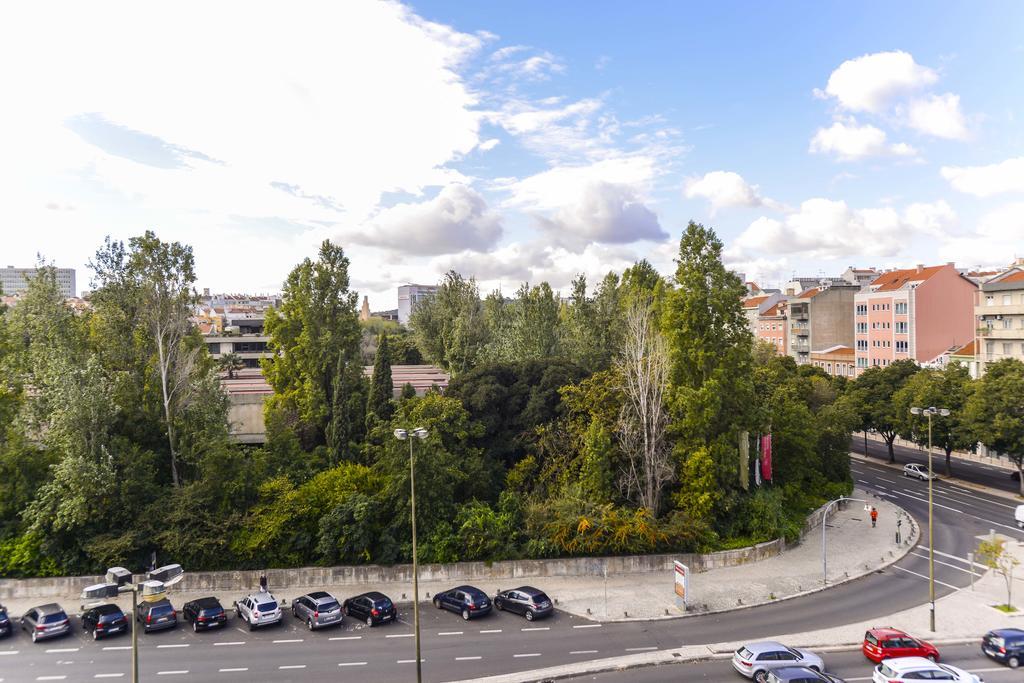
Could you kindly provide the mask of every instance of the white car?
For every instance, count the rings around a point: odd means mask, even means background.
[[[906,477],[912,477],[917,478],[923,481],[927,481],[930,477],[927,469],[922,465],[911,463],[904,466],[903,471],[903,475]]]
[[[256,628],[280,623],[282,618],[282,612],[280,604],[271,593],[264,591],[258,591],[247,596],[235,603],[236,614],[239,619],[247,623],[250,631]]]
[[[920,680],[930,680],[951,681],[965,683],[983,683],[983,679],[976,675],[946,664],[936,663],[922,657],[903,657],[885,660],[875,667],[872,679],[873,683],[914,683]]]

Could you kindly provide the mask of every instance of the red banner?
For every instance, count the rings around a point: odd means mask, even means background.
[[[771,434],[762,436],[761,443],[761,458],[762,478],[766,481],[772,481],[772,445]]]

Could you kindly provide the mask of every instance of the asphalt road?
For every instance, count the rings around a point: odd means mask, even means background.
[[[422,606],[423,668],[425,681],[448,681],[687,645],[762,638],[774,634],[807,631],[886,615],[927,601],[927,555],[925,543],[891,568],[811,596],[731,613],[659,621],[600,624],[560,613],[545,621],[531,623],[507,613],[497,613],[466,623],[456,614],[435,611],[427,602]],[[339,677],[378,681],[408,681],[413,677],[414,657],[410,605],[400,605],[400,622],[369,630],[365,625],[347,623],[336,629],[310,633],[289,616],[281,626],[250,632],[232,618],[224,631],[195,634],[183,628],[163,633],[140,634],[141,669],[144,681],[180,678],[217,681],[305,681]],[[121,636],[95,644],[77,630],[71,637],[34,644],[22,633],[0,642],[0,683],[17,681],[127,679],[130,671],[130,638]],[[972,575],[965,556],[977,546],[976,537],[994,529],[1016,538],[1024,538],[1013,524],[1013,502],[940,481],[935,483],[936,573],[938,595],[968,584]],[[913,515],[923,526],[922,539],[927,539],[926,485],[880,464],[853,462],[857,483],[893,500]],[[865,517],[865,533],[872,533]]]
[[[598,683],[662,683],[668,681],[744,681],[733,671],[729,660],[663,666],[575,678],[570,680],[578,682],[591,681]],[[1022,678],[1020,671],[1014,671],[985,657],[977,646],[950,646],[939,649],[944,662],[979,675],[988,683],[1019,683]],[[828,672],[848,682],[870,681],[873,665],[859,650],[843,651],[823,655]]]

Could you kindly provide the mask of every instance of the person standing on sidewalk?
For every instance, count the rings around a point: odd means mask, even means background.
[[[870,513],[872,528],[875,528],[878,516],[877,508],[873,506]]]

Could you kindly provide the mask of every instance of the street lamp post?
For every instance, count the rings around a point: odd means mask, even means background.
[[[421,664],[420,624],[419,609],[417,540],[416,529],[415,480],[415,463],[412,436],[424,440],[428,435],[428,431],[421,426],[412,430],[396,429],[393,433],[398,440],[409,440],[410,476],[410,494],[413,572],[414,622],[417,683],[422,683]]]
[[[930,607],[930,630],[934,633],[936,629],[935,620],[935,592],[934,569],[933,498],[932,438],[932,419],[934,415],[949,416],[950,410],[943,408],[937,408],[933,406],[928,408],[912,407],[910,412],[915,415],[926,415],[928,419],[928,515],[929,537],[929,585]]]

